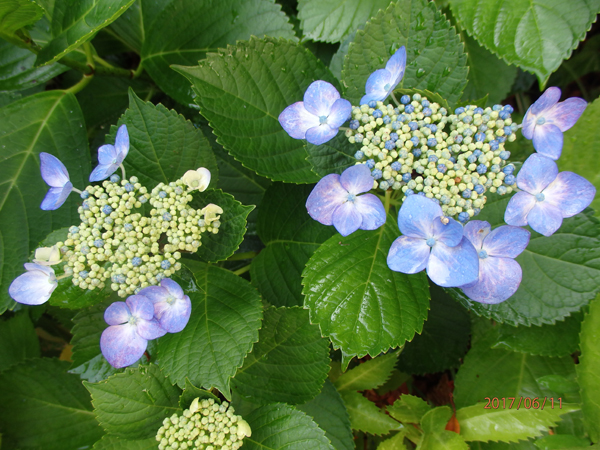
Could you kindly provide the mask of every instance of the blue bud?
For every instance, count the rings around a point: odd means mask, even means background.
[[[429,147],[433,147],[437,146],[438,143],[436,139],[434,138],[430,138],[427,140],[427,144]],[[437,157],[436,160],[437,162]]]
[[[515,169],[514,165],[510,164],[506,166],[502,170],[505,175],[509,175],[513,174],[513,173]]]
[[[79,232],[79,228],[76,226],[71,226],[68,231],[70,232],[68,233],[75,234]]]
[[[130,223],[125,223],[124,226],[125,231],[132,231],[133,229],[133,225]]]
[[[504,179],[504,183],[507,185],[511,186],[515,183],[516,179],[516,177],[515,176],[511,174],[512,175],[507,175]]]
[[[368,102],[368,106],[371,108],[376,108],[377,106],[377,102],[374,100],[370,100],[372,101]]]
[[[87,199],[89,196],[90,195],[88,191],[85,190],[81,192],[80,197],[83,199]]]
[[[360,150],[356,152],[354,156],[356,158],[354,159],[360,160],[364,157],[364,153]]]
[[[481,209],[479,208],[475,208],[473,209],[474,211],[474,215],[478,215],[480,213]]]
[[[409,182],[411,179],[412,178],[410,173],[404,173],[402,176],[402,181],[405,182]]]
[[[420,141],[418,137],[414,136],[409,140],[413,143],[413,144],[415,147],[419,145],[420,143]]]
[[[85,270],[84,270],[80,272],[79,271],[79,276],[83,279],[85,279],[89,276],[89,272]]]
[[[421,101],[421,105],[425,108],[425,107],[429,107],[430,106],[430,102],[426,99],[424,99]]]
[[[131,192],[135,190],[133,189],[135,189],[133,184],[129,183],[128,182],[125,186],[125,190],[128,192]]]
[[[462,121],[467,124],[472,122],[472,116],[466,115],[468,116],[463,117]]]
[[[134,267],[137,267],[141,265],[142,263],[142,259],[139,257],[135,257],[133,258],[132,258],[131,262]]]
[[[382,118],[383,116],[383,112],[379,109],[375,109],[372,115],[373,115],[374,118]]]
[[[462,193],[462,197],[466,199],[470,199],[471,197],[472,191],[469,189],[465,189]]]
[[[485,174],[487,171],[487,167],[483,164],[479,164],[476,169],[479,174]]]
[[[473,155],[477,158],[483,154],[481,150],[477,149],[475,151],[474,149]]]
[[[474,188],[475,192],[480,195],[484,193],[485,191],[485,187],[483,185],[479,184],[478,184],[474,186]]]
[[[427,125],[430,130],[434,133],[436,133],[438,128],[437,127],[435,124],[429,124]]]
[[[463,136],[461,135],[457,135],[454,139],[457,144],[461,144],[463,140]]]
[[[360,125],[359,121],[355,119],[352,119],[349,124],[349,128],[353,130],[356,130]]]
[[[480,132],[477,132],[475,136],[475,140],[478,142],[483,142],[485,139],[486,135],[484,133]]]
[[[456,159],[455,157],[451,157],[447,159],[449,160],[449,161],[453,163],[456,163]]]
[[[410,114],[414,112],[414,106],[411,104],[409,104],[405,106],[405,112]]]
[[[458,216],[458,220],[463,223],[467,222],[468,221],[470,217],[469,214],[465,212],[460,212]]]
[[[394,142],[396,142],[397,141],[399,137],[397,133],[393,132],[391,133],[390,134],[390,140]]]
[[[395,161],[390,166],[392,170],[399,171],[401,170],[401,164],[399,162]]]
[[[497,140],[491,140],[489,144],[491,149],[495,151],[496,150],[499,148],[499,144]]]
[[[488,127],[485,125],[483,124],[478,127],[479,132],[480,131],[483,132],[487,131]]]
[[[110,176],[110,181],[113,183],[118,183],[120,180],[120,176],[116,174],[114,174]]]
[[[161,198],[165,198],[167,197],[167,193],[164,191],[160,191],[159,193],[159,197]]]
[[[410,118],[408,118],[403,114],[399,114],[401,115],[398,115],[397,119],[399,122],[403,122],[409,119]]]
[[[388,181],[384,180],[379,183],[379,188],[383,190],[387,190],[389,186],[389,185]]]
[[[400,100],[401,103],[407,105],[405,104],[409,104],[411,101],[411,99],[409,95],[403,95]]]
[[[422,110],[423,115],[427,117],[431,116],[432,115],[432,111],[431,109],[427,107]]]
[[[512,114],[514,111],[513,107],[510,105],[505,105],[503,109],[505,111],[509,113],[510,114]]]
[[[478,114],[482,115],[484,112],[484,110],[480,107],[478,107],[474,109],[474,114]]]
[[[143,204],[147,202],[148,199],[144,196],[143,195],[138,198],[138,201]]]
[[[405,193],[406,196],[413,195],[414,193],[415,192],[411,189],[407,189]]]
[[[441,200],[442,205],[443,204],[449,204],[450,202],[450,198],[446,195],[442,195],[440,200]]]
[[[373,169],[371,173],[372,177],[376,180],[381,178],[382,176],[382,171],[379,169]]]
[[[418,158],[419,157],[420,157],[422,152],[420,148],[414,148],[412,151],[413,155]]]
[[[506,186],[502,186],[504,185],[501,186],[497,188],[497,193],[500,195],[505,195],[507,191],[507,190]]]
[[[387,140],[385,144],[385,148],[388,150],[393,150],[396,146],[396,144],[391,140]],[[380,159],[382,159],[381,157]]]
[[[104,218],[104,223],[111,224],[114,222],[112,218],[108,216]]]
[[[499,173],[500,172],[500,168],[499,165],[495,164],[490,167],[491,172],[495,173]]]
[[[428,160],[428,162],[436,162],[438,161],[438,157],[437,156],[432,154],[433,155],[429,155]],[[429,142],[428,143],[429,145]]]
[[[81,245],[80,252],[84,255],[88,254],[90,250],[89,246],[85,245]]]
[[[393,123],[392,121],[392,128],[395,130],[397,130],[402,127],[402,123],[398,121],[394,121]]]
[[[96,239],[93,243],[94,246],[98,248],[100,248],[104,246],[104,240],[100,239]]]
[[[504,110],[503,110],[498,113],[499,117],[503,120],[505,120],[511,117],[510,113]]]
[[[167,222],[172,220],[172,216],[169,212],[165,212],[162,216],[163,221],[167,221]]]
[[[158,273],[155,277],[157,281],[161,281],[164,277],[164,275],[162,273]],[[162,266],[162,263],[161,264]]]
[[[386,158],[386,155],[382,152],[380,152],[377,156],[379,160],[382,160]]]
[[[205,225],[205,220],[203,219],[199,219],[197,223],[199,227],[204,227]]]
[[[389,124],[391,121],[391,117],[390,119],[389,115],[385,115],[383,118],[383,123],[385,124]]]
[[[354,135],[355,142],[361,144],[364,138],[363,134],[359,133],[358,133]]]
[[[112,275],[111,280],[115,283],[121,284],[123,283],[127,280],[126,279],[125,275],[122,274]]]
[[[418,122],[412,121],[408,123],[409,128],[410,126],[411,131],[414,131],[418,129],[419,127],[417,123]]]
[[[469,163],[475,163],[477,159],[477,158],[474,154],[470,155],[467,159]]]
[[[465,111],[464,107],[459,107],[455,109],[455,114],[458,115],[459,115],[465,112]]]
[[[492,110],[494,111],[498,111],[502,110],[503,106],[498,104],[494,105],[493,104]]]
[[[498,142],[503,143],[506,141],[506,136],[501,136],[497,138]]]
[[[509,126],[505,126],[504,128],[504,132],[506,136],[510,135],[513,132],[511,127]]]
[[[89,210],[89,204],[87,200],[83,202],[82,205],[83,210]]]
[[[110,214],[113,210],[113,208],[109,205],[104,205],[102,208],[102,212],[106,215],[110,215]]]
[[[474,133],[473,132],[470,128],[463,130],[463,135],[466,136],[470,136]],[[467,117],[469,117],[468,115]]]
[[[375,165],[375,161],[372,159],[370,159],[366,161],[366,164],[368,168],[372,169]]]
[[[445,174],[447,170],[447,168],[445,164],[438,164],[437,166],[437,170],[443,174]]]

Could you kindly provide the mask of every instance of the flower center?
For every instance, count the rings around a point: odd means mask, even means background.
[[[349,193],[347,199],[347,201],[352,202],[354,202],[356,198],[356,195],[354,194]]]
[[[169,295],[165,300],[168,305],[172,305],[176,300],[176,298],[171,295]]]
[[[327,116],[320,116],[319,119],[319,121],[321,125],[326,124],[327,124]]]
[[[387,91],[391,88],[391,84],[388,83],[384,85],[384,90]]]
[[[134,326],[137,325],[138,321],[138,318],[132,315],[129,319],[128,322],[130,324]]]
[[[536,200],[539,202],[541,202],[545,200],[545,195],[543,193],[539,193],[535,195]]]
[[[436,242],[435,238],[431,237],[426,240],[426,244],[431,247],[433,247],[434,246]]]
[[[199,182],[198,180],[194,180],[190,183],[192,188],[193,186],[194,188],[198,187],[200,183]]]
[[[486,251],[482,249],[478,251],[478,255],[480,259],[484,259],[488,257],[488,255]]]
[[[537,119],[536,124],[539,125],[543,125],[546,121],[547,120],[543,117],[541,117]]]

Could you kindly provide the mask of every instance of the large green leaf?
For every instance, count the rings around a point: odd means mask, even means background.
[[[412,423],[420,423],[422,417],[432,408],[423,399],[409,394],[403,394],[395,401],[393,405],[387,407],[387,412],[398,421]]]
[[[586,428],[590,437],[594,443],[600,443],[600,391],[597,386],[600,386],[600,296],[591,302],[589,313],[586,315],[582,325],[580,344],[581,351],[580,362],[577,368],[577,373],[581,391],[582,406]]]
[[[241,396],[254,402],[264,404],[281,401],[292,404],[304,403],[318,395],[329,371],[329,348],[327,340],[322,338],[317,327],[308,323],[308,312],[299,307],[281,308],[271,307],[265,311],[263,325],[260,331],[259,340],[232,381],[233,387]]]
[[[298,0],[298,18],[300,19],[305,38],[332,43],[341,42],[349,34],[355,30],[381,9],[385,9],[389,4],[391,0],[377,0],[366,2],[358,0],[336,0],[332,1],[310,0]]]
[[[373,356],[403,344],[421,330],[429,307],[429,292],[425,273],[407,275],[390,271],[387,265],[387,253],[393,241],[399,234],[394,218],[388,215],[386,223],[375,231],[357,231],[346,237],[335,235],[324,243],[312,256],[303,273],[304,281],[305,307],[309,308],[312,323],[319,324],[322,334],[330,338],[335,348],[341,348],[345,366],[354,355],[361,357],[368,353]]]
[[[0,181],[0,277],[0,314],[14,304],[8,295],[8,287],[12,280],[23,272],[22,266],[41,240],[53,230],[78,223],[77,204],[79,199],[74,193],[58,211],[42,211],[39,207],[48,189],[39,173],[39,152],[46,152],[58,157],[66,166],[75,187],[82,189],[86,186],[90,168],[90,160],[84,121],[78,104],[74,96],[60,91],[48,91],[24,98],[0,109]]]
[[[565,170],[574,172],[586,178],[596,186],[596,196],[590,207],[595,209],[597,216],[600,212],[600,163],[593,156],[597,151],[597,140],[593,132],[600,127],[600,99],[596,99],[593,103],[589,104],[583,114],[574,126],[564,134],[564,141],[562,154],[557,163],[561,171]]]
[[[42,17],[44,10],[37,4],[33,1],[29,0],[3,0],[0,4],[0,36],[6,39],[19,39],[13,36],[18,29],[33,24]]]
[[[192,311],[190,319],[183,331],[173,334],[168,334],[159,340],[158,350],[161,367],[173,382],[184,388],[186,377],[195,385],[209,389],[215,386],[226,398],[231,398],[229,385],[231,378],[242,364],[246,355],[258,339],[258,330],[261,324],[262,312],[259,293],[245,280],[224,269],[190,260],[184,263],[192,272],[180,271],[174,279],[178,281],[192,302]]]
[[[359,148],[359,146],[350,143],[344,133],[338,133],[333,139],[321,145],[316,145],[307,143],[307,150],[309,154],[308,160],[311,165],[314,172],[321,177],[323,177],[331,173],[336,173],[340,174],[347,168],[357,163],[354,155]]]
[[[110,434],[120,438],[135,440],[149,438],[155,436],[165,418],[181,411],[178,405],[178,399],[181,392],[176,386],[172,386],[169,381],[156,365],[151,364],[134,369],[127,369],[123,372],[112,376],[106,380],[95,384],[84,382],[85,386],[91,394],[95,414],[103,428]]]
[[[269,36],[287,38],[294,38],[292,26],[277,4],[272,0],[225,0],[217,2],[201,2],[194,0],[171,0],[158,2],[150,0],[142,0],[144,36],[141,54],[143,66],[162,90],[182,104],[192,104],[195,96],[186,80],[171,70],[170,65],[194,65],[207,56],[207,52],[215,52],[219,49],[254,36]]]
[[[74,449],[92,445],[103,433],[93,413],[89,395],[77,376],[66,373],[68,363],[54,359],[31,359],[13,366],[0,374],[0,430],[7,445],[12,441],[12,448],[26,449],[63,450],[69,448]]]
[[[277,183],[270,187],[264,197],[258,219],[257,228],[258,234],[266,247],[253,259],[251,267],[252,282],[260,291],[264,299],[276,306],[287,306],[302,305],[304,300],[302,293],[301,274],[309,258],[324,241],[335,233],[334,227],[327,227],[315,221],[308,215],[305,204],[313,186],[300,186]]]
[[[119,18],[109,25],[108,30],[115,32],[123,43],[139,54],[141,52],[142,44],[144,40],[144,22],[142,14],[142,0],[136,0]]]
[[[295,406],[300,410],[309,415],[325,432],[326,437],[330,440],[333,446],[337,450],[352,450],[355,448],[348,413],[340,395],[336,389],[330,381],[326,380],[319,395],[305,404]]]
[[[499,4],[482,0],[451,0],[450,5],[453,12],[463,27],[483,45],[509,62],[536,74],[542,87],[551,73],[557,69],[563,60],[569,57],[572,51],[585,36],[600,9],[600,0],[575,0],[571,2],[565,2],[561,0],[506,0]]]
[[[175,69],[191,80],[201,114],[210,122],[219,143],[233,156],[245,166],[270,179],[295,183],[310,183],[318,181],[320,177],[311,171],[311,164],[306,160],[309,154],[305,141],[291,138],[283,129],[278,121],[278,117],[287,106],[302,99],[306,88],[316,79],[337,83],[327,68],[308,50],[294,42],[283,40],[251,38],[249,42],[241,42],[215,54],[210,54],[197,67],[186,67],[176,66]]]
[[[466,441],[492,441],[513,442],[538,436],[548,431],[549,427],[554,427],[560,419],[560,415],[579,410],[579,405],[563,404],[561,408],[542,407],[527,409],[506,409],[502,408],[494,409],[484,409],[483,404],[478,404],[456,410],[456,418],[460,424],[460,433]]]
[[[416,450],[469,450],[469,446],[465,443],[463,438],[456,432],[445,430],[445,427],[452,415],[450,408],[446,406],[442,406],[431,410],[423,416],[421,426],[424,433],[422,438]]]
[[[382,435],[387,434],[393,430],[399,430],[403,428],[403,425],[393,419],[389,416],[372,402],[359,393],[354,391],[342,391],[341,395],[350,417],[350,421],[352,429],[372,434]]]
[[[54,0],[53,10],[49,13],[52,18],[51,24],[52,40],[44,46],[37,56],[36,65],[42,65],[52,63],[91,39],[98,31],[118,18],[135,0],[82,0],[78,1],[66,0]]]
[[[338,390],[347,390],[360,391],[377,388],[384,384],[390,377],[397,361],[398,356],[398,352],[391,352],[385,355],[382,355],[364,362],[340,375],[335,381],[335,385]]]
[[[113,435],[104,435],[101,440],[95,443],[93,447],[94,450],[155,450],[157,447],[157,442],[155,437],[142,440],[128,440],[119,438]]]
[[[343,81],[346,88],[345,98],[357,105],[363,95],[367,79],[373,71],[383,68],[391,55],[401,46],[405,46],[407,51],[407,65],[403,79],[399,87],[425,89],[441,95],[451,104],[459,99],[467,81],[466,55],[458,35],[442,13],[438,11],[434,3],[427,0],[400,0],[379,13],[367,24],[364,30],[358,31],[344,62]]]
[[[11,318],[0,321],[0,372],[12,365],[20,362],[28,358],[40,357],[40,345],[31,320],[26,312],[18,314]]]
[[[287,404],[279,403],[263,406],[255,410],[245,418],[252,430],[252,436],[244,438],[244,450],[334,450],[322,429],[306,414]]]

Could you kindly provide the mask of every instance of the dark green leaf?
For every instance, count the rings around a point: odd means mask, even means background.
[[[62,308],[77,309],[83,308],[94,305],[112,296],[117,301],[115,293],[107,286],[103,289],[97,289],[91,290],[83,289],[72,284],[72,277],[68,277],[60,280],[49,301],[49,305],[57,306]]]
[[[368,361],[364,362],[342,374],[335,382],[336,388],[341,391],[346,390],[361,391],[371,389],[375,389],[382,385],[389,379],[397,361],[399,351],[391,352],[385,355],[381,355]]]
[[[190,406],[194,399],[198,398],[202,400],[203,399],[211,399],[220,404],[220,399],[209,391],[195,387],[186,377],[185,382],[185,387],[179,399],[179,405],[181,409],[185,410]]]
[[[33,1],[29,0],[4,0],[0,5],[0,36],[7,38],[11,38],[14,33],[21,28],[32,24],[39,20],[45,11]]]
[[[157,447],[157,440],[153,437],[142,440],[131,440],[121,439],[113,435],[104,435],[101,440],[95,443],[93,447],[94,450],[155,450]]]
[[[428,90],[439,94],[451,104],[459,99],[466,84],[468,69],[466,65],[466,56],[458,35],[442,13],[437,10],[434,3],[426,0],[400,0],[378,14],[366,25],[364,30],[358,31],[344,62],[343,81],[347,89],[344,97],[357,105],[364,93],[365,84],[370,74],[376,70],[384,68],[389,57],[400,47],[405,45],[407,53],[407,67],[400,88],[404,87]]]
[[[343,391],[341,394],[349,414],[352,429],[372,434],[383,435],[388,433],[393,430],[397,430],[402,429],[403,425],[396,421],[386,414],[372,402],[365,398],[362,394],[352,391]]]
[[[139,54],[141,50],[144,38],[144,25],[142,13],[142,0],[136,0],[119,18],[109,25],[108,29],[113,30],[118,35],[119,39],[132,49]]]
[[[331,173],[336,173],[340,174],[347,168],[357,163],[354,155],[358,148],[356,145],[350,143],[344,133],[338,133],[333,139],[324,144],[318,145],[307,143],[306,148],[309,154],[308,160],[312,166],[312,170],[321,177],[323,177]]]
[[[10,366],[29,358],[40,357],[40,345],[31,320],[26,312],[18,314],[11,318],[4,320],[0,320],[0,372],[6,369]]]
[[[401,422],[406,423],[420,423],[422,418],[431,408],[427,403],[427,402],[420,398],[409,394],[403,394],[395,401],[393,405],[387,407],[387,411],[392,417]]]

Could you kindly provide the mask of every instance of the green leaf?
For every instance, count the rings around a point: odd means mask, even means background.
[[[135,0],[84,0],[76,2],[68,0],[55,0],[52,12],[48,12],[52,18],[51,26],[52,34],[52,40],[38,53],[36,65],[45,65],[56,61],[89,40],[101,29],[107,26],[123,13]]]
[[[322,429],[306,414],[287,404],[279,403],[260,407],[245,418],[252,430],[252,436],[244,438],[244,450],[274,450],[278,449],[295,450],[334,450]]]
[[[503,324],[498,327],[498,336],[497,340],[493,345],[494,348],[502,348],[510,350],[534,355],[553,356],[567,356],[578,350],[579,340],[579,334],[583,317],[582,313],[574,313],[561,322],[557,322],[553,325],[547,325],[526,327],[524,326],[514,327],[510,325]]]
[[[161,367],[173,382],[184,388],[187,377],[194,385],[209,388],[216,387],[226,398],[230,399],[230,379],[242,364],[246,355],[258,339],[258,330],[261,324],[262,311],[260,297],[254,288],[245,280],[224,269],[187,259],[184,263],[191,273],[182,269],[175,277],[191,300],[192,304],[191,316],[187,325],[181,332],[164,336],[158,342],[158,350]]]
[[[453,414],[448,406],[443,406],[431,410],[423,416],[421,426],[424,432],[424,434],[416,450],[469,450],[469,446],[465,443],[463,438],[458,434],[452,431],[445,430],[445,426]]]
[[[254,208],[253,206],[244,206],[230,195],[218,189],[210,189],[203,192],[196,192],[190,206],[200,209],[211,203],[215,204],[221,207],[224,211],[219,220],[221,223],[218,234],[207,233],[203,233],[201,242],[202,244],[196,253],[202,260],[209,262],[216,262],[224,260],[231,256],[238,248],[244,237],[246,230],[246,219],[248,215]]]
[[[336,388],[341,391],[344,390],[361,391],[371,389],[375,389],[382,385],[389,379],[397,361],[399,352],[396,351],[385,354],[364,362],[342,374],[335,382]]]
[[[578,394],[579,390],[579,386],[575,379],[574,373],[573,376],[568,378],[560,375],[548,375],[538,378],[537,381],[541,386],[556,392],[563,394]]]
[[[29,0],[3,0],[0,4],[0,36],[7,38],[12,37],[16,31],[23,27],[30,25],[36,22],[42,17],[44,10],[33,1]]]
[[[506,409],[502,408],[496,409],[484,409],[484,404],[478,404],[456,410],[456,417],[460,425],[460,434],[467,441],[493,441],[512,442],[542,435],[550,427],[554,427],[560,420],[559,416],[579,409],[578,405],[567,404],[563,403],[562,408],[553,409],[548,407],[535,409]]]
[[[480,106],[484,107],[488,104],[492,105],[497,104],[504,100],[511,90],[512,85],[516,77],[517,71],[517,67],[507,64],[496,56],[480,45],[476,40],[469,36],[463,33],[462,38],[466,48],[467,56],[467,62],[469,69],[468,83],[461,98],[463,101],[480,99],[488,95],[486,103]]]
[[[258,288],[264,299],[276,306],[289,306],[302,305],[304,300],[302,293],[301,274],[309,258],[324,241],[335,233],[334,227],[327,227],[314,220],[308,215],[305,204],[313,186],[300,186],[276,183],[267,190],[258,216],[257,228],[258,234],[266,247],[252,260],[251,271],[252,283]]]
[[[263,404],[280,401],[292,404],[304,403],[318,395],[329,371],[329,348],[327,340],[322,338],[317,327],[308,322],[308,312],[299,307],[281,308],[272,307],[264,311],[264,319],[258,341],[233,380],[233,387],[241,396],[254,402]]]
[[[407,450],[404,441],[405,434],[403,432],[399,432],[390,438],[383,441],[378,445],[377,450]]]
[[[15,304],[8,295],[8,287],[13,280],[24,271],[22,264],[27,262],[30,254],[52,230],[80,222],[77,210],[78,195],[73,194],[62,207],[55,211],[42,211],[39,206],[49,188],[41,178],[39,170],[39,153],[43,151],[58,157],[66,166],[75,187],[85,188],[90,170],[90,163],[86,132],[81,111],[74,96],[57,90],[44,92],[21,99],[0,109],[0,154],[3,162],[0,166],[0,179],[6,182],[0,186],[0,285],[4,286],[0,292],[0,313]]]
[[[94,305],[112,296],[116,302],[118,298],[108,285],[102,289],[97,289],[91,290],[83,289],[72,284],[72,277],[68,277],[63,279],[59,280],[58,285],[49,300],[49,304],[63,308],[78,309]]]
[[[407,342],[399,358],[398,368],[402,371],[413,374],[435,373],[459,366],[461,357],[466,353],[470,334],[470,319],[467,311],[440,288],[432,284],[430,288],[431,296],[431,308],[421,334],[415,336],[411,342]]]
[[[194,399],[198,398],[202,400],[205,399],[211,399],[220,404],[221,403],[220,399],[209,391],[202,389],[198,388],[191,383],[187,377],[185,380],[185,387],[179,399],[179,405],[181,409],[185,410],[190,406]]]
[[[600,211],[600,179],[600,164],[596,158],[590,156],[596,151],[597,139],[594,134],[594,130],[600,127],[600,99],[596,99],[595,101],[588,105],[586,109],[575,125],[564,133],[564,143],[561,157],[557,163],[561,171],[572,171],[588,179],[596,188],[596,197],[590,206],[596,211],[596,216]]]
[[[408,394],[403,394],[395,401],[393,405],[387,407],[387,411],[392,417],[401,422],[406,423],[420,423],[422,418],[431,408],[424,399]]]
[[[596,0],[577,0],[567,3],[560,0],[546,0],[534,1],[508,0],[499,5],[482,0],[451,0],[450,4],[452,11],[464,29],[490,51],[497,54],[508,62],[537,75],[541,87],[544,85],[550,74],[558,68],[563,60],[568,58],[572,51],[585,36],[600,9],[600,2]]]
[[[372,434],[383,435],[388,433],[393,430],[399,430],[403,428],[402,424],[396,421],[386,414],[372,402],[359,393],[354,391],[344,391],[340,393],[348,411],[352,429]]]
[[[319,177],[323,177],[331,173],[336,173],[340,174],[347,168],[356,164],[356,160],[354,155],[358,147],[350,143],[344,133],[338,133],[335,137],[326,143],[317,146],[313,144],[307,143],[306,148],[309,154],[308,160],[312,167],[312,169]]]
[[[376,70],[384,68],[389,57],[400,47],[404,45],[407,50],[407,64],[403,79],[399,86],[428,90],[439,94],[451,104],[459,99],[466,84],[468,70],[462,44],[455,30],[433,3],[426,0],[401,0],[389,6],[386,10],[378,13],[356,36],[344,61],[343,82],[347,89],[344,96],[356,105],[364,94],[365,84],[370,74]]]
[[[390,271],[387,265],[387,253],[393,241],[399,234],[395,219],[389,216],[385,225],[374,231],[359,230],[346,237],[335,235],[324,243],[311,257],[303,273],[305,305],[310,311],[311,322],[319,324],[322,334],[330,338],[335,348],[341,347],[345,367],[353,355],[361,357],[368,353],[372,356],[402,345],[420,331],[426,318],[429,305],[429,293],[425,273],[407,275]]]
[[[40,345],[32,323],[27,313],[23,312],[18,314],[11,318],[4,320],[0,320],[0,372],[7,369],[12,365],[20,362],[28,358],[40,357]]]
[[[118,18],[114,22],[109,25],[108,29],[113,30],[118,35],[119,39],[134,51],[139,54],[141,52],[142,44],[144,40],[144,22],[142,14],[142,0],[137,0]]]
[[[316,41],[321,41],[334,43],[339,42],[373,16],[381,9],[385,9],[389,4],[391,0],[377,0],[369,2],[362,2],[358,0],[338,0],[326,2],[318,0],[298,0],[298,17],[301,22],[301,27],[304,32],[304,37]]]
[[[600,391],[598,388],[600,381],[600,296],[591,302],[589,312],[585,317],[582,325],[580,339],[581,356],[577,370],[578,379],[581,389],[582,408],[587,432],[594,443],[600,442]]]
[[[95,414],[102,427],[110,434],[120,438],[134,440],[150,438],[155,436],[165,418],[181,411],[178,405],[178,399],[181,392],[176,386],[172,386],[157,365],[151,364],[147,366],[141,366],[137,369],[127,369],[123,372],[112,376],[106,380],[94,384],[86,382],[83,383],[91,394]]]
[[[296,407],[311,417],[325,432],[325,436],[329,439],[336,450],[352,450],[355,448],[348,413],[340,395],[331,382],[327,379],[320,393],[317,397],[302,405]]]
[[[155,450],[157,447],[157,442],[155,437],[142,440],[131,440],[121,439],[113,435],[104,435],[101,440],[95,443],[93,447],[94,450]]]
[[[535,445],[540,449],[545,450],[561,449],[578,450],[590,450],[590,443],[589,439],[580,438],[572,435],[549,435],[538,439],[535,441]]]
[[[65,373],[69,363],[53,359],[30,359],[23,363],[16,365],[0,373],[0,422],[2,426],[3,438],[15,442],[15,448],[32,448],[48,450],[60,450],[90,446],[101,437],[103,433],[92,411],[89,395],[83,387],[77,376]]]
[[[327,68],[309,51],[296,43],[284,40],[250,38],[249,42],[241,42],[215,54],[210,54],[196,67],[173,67],[192,83],[201,114],[209,121],[218,141],[226,150],[246,167],[274,180],[296,183],[312,183],[320,179],[311,169],[311,164],[305,159],[309,156],[305,141],[291,138],[279,124],[278,117],[287,106],[302,99],[306,89],[314,80],[321,79],[337,85],[336,81]]]
[[[179,102],[186,105],[194,102],[194,96],[188,82],[169,68],[173,65],[194,65],[207,56],[207,52],[216,52],[218,48],[222,48],[241,40],[246,40],[253,36],[270,36],[294,39],[292,26],[277,4],[272,0],[231,0],[213,3],[200,2],[193,0],[170,0],[166,2],[158,2],[142,0],[144,37],[141,54],[143,66],[162,90]],[[165,39],[165,34],[171,38]]]

